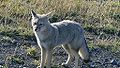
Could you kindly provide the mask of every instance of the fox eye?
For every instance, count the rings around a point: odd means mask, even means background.
[[[34,23],[34,25],[37,25],[37,23]]]
[[[44,24],[39,24],[40,26]]]

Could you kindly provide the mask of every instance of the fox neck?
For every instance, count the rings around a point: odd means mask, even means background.
[[[37,40],[41,41],[40,42],[45,40],[51,37],[52,35],[52,33],[53,29],[51,25],[48,25],[46,29],[45,30],[41,32],[41,31],[36,32],[35,30],[34,32],[37,39]]]

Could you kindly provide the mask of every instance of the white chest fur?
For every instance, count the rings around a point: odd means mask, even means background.
[[[36,35],[37,42],[40,47],[45,47],[43,48],[48,49],[48,47],[46,43],[40,41],[40,39],[44,39],[44,36],[38,32],[35,32],[34,30],[35,37]]]

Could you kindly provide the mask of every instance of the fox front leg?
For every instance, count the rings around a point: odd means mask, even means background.
[[[39,67],[36,68],[44,68],[46,56],[46,50],[43,48],[41,48],[41,62]]]
[[[47,50],[46,55],[46,68],[51,68],[51,64],[52,54],[52,50]]]

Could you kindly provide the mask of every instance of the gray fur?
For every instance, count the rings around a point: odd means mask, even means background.
[[[43,54],[43,52],[47,54],[45,56],[42,54],[40,55],[42,56],[41,61],[40,68],[43,68],[44,66],[45,60],[42,59],[44,59],[43,57],[47,57],[46,58],[47,62],[46,61],[47,65],[47,68],[52,68],[50,67],[51,57],[52,51],[56,46],[61,45],[62,45],[64,49],[65,49],[68,54],[68,59],[65,64],[64,62],[62,65],[69,65],[73,58],[75,57],[75,68],[78,68],[78,60],[80,55],[83,60],[89,60],[89,54],[88,49],[84,35],[84,31],[80,25],[80,24],[74,21],[66,20],[60,22],[52,23],[49,22],[49,14],[51,13],[41,15],[39,14],[34,14],[36,13],[32,11],[31,13],[32,15],[32,19],[33,17],[32,21],[33,31],[36,37],[38,45],[40,46],[42,50],[41,51]]]

